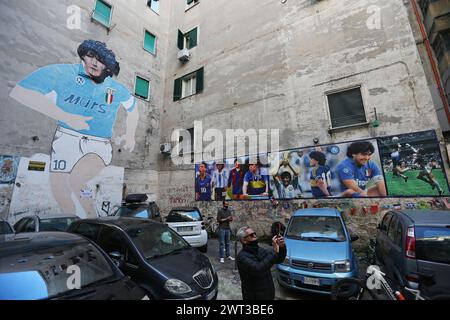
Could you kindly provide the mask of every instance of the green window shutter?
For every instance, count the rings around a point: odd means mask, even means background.
[[[204,87],[204,68],[202,68],[196,71],[196,93],[202,92]]]
[[[190,49],[196,46],[197,46],[197,28],[196,28],[191,31],[190,31],[188,35],[189,41],[189,47]]]
[[[149,98],[149,81],[146,80],[138,76],[136,77],[135,94],[136,95],[142,98],[147,99]]]
[[[176,79],[174,83],[174,88],[173,101],[177,101],[181,99],[182,95],[182,79],[180,78],[178,79]]]
[[[108,27],[110,26],[111,13],[112,7],[103,1],[101,0],[97,0],[94,12],[94,16],[93,17],[98,21],[104,25]]]
[[[156,50],[156,37],[147,31],[145,31],[144,48],[147,51],[151,53],[155,54]]]
[[[189,5],[195,0],[187,0],[187,4]]]
[[[178,49],[182,50],[184,46],[184,37],[183,33],[179,30],[178,31],[178,41],[177,43]]]

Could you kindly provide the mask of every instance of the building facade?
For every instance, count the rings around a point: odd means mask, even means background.
[[[194,123],[201,123],[203,133],[215,128],[226,136],[226,129],[279,130],[279,150],[330,144],[431,130],[436,130],[447,171],[447,158],[437,112],[436,91],[431,90],[428,67],[423,65],[416,44],[417,27],[413,23],[410,3],[398,0],[350,0],[248,1],[232,3],[222,0],[150,1],[140,0],[124,1],[116,0],[42,1],[38,4],[4,1],[0,2],[1,14],[2,77],[1,112],[1,155],[21,158],[15,182],[1,185],[2,216],[9,218],[32,212],[52,212],[59,209],[50,187],[38,187],[50,175],[52,143],[58,122],[12,99],[10,93],[21,79],[37,69],[56,63],[79,63],[76,47],[86,39],[100,40],[114,51],[122,69],[117,79],[129,89],[138,102],[139,114],[132,153],[126,149],[125,136],[129,125],[126,110],[119,110],[111,139],[113,151],[112,163],[97,178],[91,179],[81,190],[70,195],[78,210],[84,210],[83,202],[93,201],[98,215],[108,214],[120,202],[122,193],[152,193],[165,214],[173,206],[196,205],[207,214],[215,214],[220,202],[195,201],[194,164],[175,165],[172,157],[160,151],[160,145],[166,143],[174,147],[173,132],[179,129],[197,133],[194,145],[206,137],[199,136]],[[296,199],[275,207],[268,201],[233,202],[232,206],[238,216],[234,225],[254,223],[257,231],[264,232],[274,220],[285,221],[296,208],[303,206],[304,199]],[[352,200],[328,200],[336,206],[349,208],[398,203],[399,198]],[[80,8],[81,27],[73,30],[67,27],[71,4]],[[439,68],[444,79],[447,71],[445,49]],[[30,162],[46,164],[43,172],[30,170]],[[234,149],[234,141],[225,141],[224,145],[233,151],[233,156],[243,156]],[[365,217],[353,217],[358,226],[369,225]],[[369,220],[375,226],[380,216],[375,215]],[[339,101],[335,110],[332,101]]]

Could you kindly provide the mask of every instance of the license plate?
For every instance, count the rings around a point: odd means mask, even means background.
[[[206,300],[212,300],[213,298],[216,294],[216,290],[213,290],[213,291],[209,293],[206,297]]]
[[[315,278],[304,277],[303,279],[303,283],[305,284],[317,286],[320,286],[320,280]]]
[[[189,226],[185,227],[177,227],[177,231],[180,232],[192,231],[193,229],[193,227],[192,226]]]

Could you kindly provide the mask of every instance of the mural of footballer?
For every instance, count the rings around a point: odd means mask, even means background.
[[[348,146],[347,153],[347,158],[339,163],[336,169],[339,180],[341,185],[342,197],[383,197],[387,195],[386,188],[382,172],[378,166],[371,158],[375,150],[375,149],[372,143],[368,141],[353,142]],[[376,185],[366,188],[369,181],[374,181]]]
[[[127,111],[126,132],[124,136],[119,138],[119,142],[126,140],[123,149],[133,151],[135,144],[134,138],[138,122],[139,116],[136,100],[127,88],[112,78],[120,73],[120,67],[115,55],[104,43],[92,40],[85,40],[78,48],[77,52],[81,60],[81,64],[56,64],[47,66],[37,70],[18,83],[9,96],[28,107],[58,121],[58,125],[52,144],[50,176],[51,185],[53,194],[62,211],[66,213],[76,213],[76,204],[72,199],[73,193],[85,212],[77,212],[80,217],[97,216],[93,198],[80,197],[80,191],[85,189],[87,183],[111,163],[112,157],[111,136],[120,105]]]
[[[309,156],[310,160],[310,164],[312,168],[310,177],[311,191],[314,198],[322,198],[331,196],[331,174],[330,167],[326,163],[326,158],[325,154],[319,151],[312,151]]]

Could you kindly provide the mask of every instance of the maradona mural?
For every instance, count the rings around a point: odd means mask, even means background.
[[[114,80],[113,76],[119,75],[120,68],[115,55],[104,43],[92,40],[86,40],[79,46],[77,51],[81,60],[80,64],[57,64],[44,67],[34,72],[18,83],[9,96],[28,107],[58,121],[58,125],[51,148],[49,175],[52,193],[62,213],[77,213],[80,217],[96,216],[98,211],[94,206],[94,190],[87,184],[111,164],[112,156],[111,138],[118,111],[121,106],[127,111],[126,130],[124,138],[126,142],[123,149],[133,151],[135,144],[135,136],[139,115],[136,99],[125,86]],[[123,169],[117,171],[121,176],[123,182]]]

